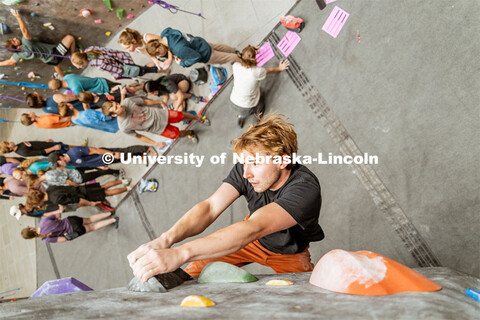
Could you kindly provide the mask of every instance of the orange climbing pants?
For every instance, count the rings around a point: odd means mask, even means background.
[[[273,269],[275,273],[287,273],[308,272],[313,270],[314,266],[311,261],[308,247],[302,252],[294,254],[280,254],[269,251],[262,246],[258,240],[256,240],[242,249],[230,255],[224,257],[212,259],[191,262],[184,270],[193,277],[198,277],[204,266],[213,261],[220,261],[232,264],[238,267],[244,266],[250,263],[255,262]]]

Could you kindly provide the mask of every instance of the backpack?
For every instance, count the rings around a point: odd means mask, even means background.
[[[289,30],[299,33],[302,31],[305,25],[304,20],[300,18],[295,17],[291,15],[287,15],[289,16],[284,16],[280,17],[280,21],[282,25],[286,27]]]
[[[201,68],[192,69],[190,72],[190,80],[196,85],[201,85],[205,83],[208,79],[208,71],[203,67]]]
[[[9,26],[4,23],[0,23],[0,34],[5,34],[10,33],[10,29]]]
[[[219,85],[221,85],[227,80],[228,76],[226,69],[222,67],[217,67],[211,66],[210,71],[213,79],[213,83],[218,86]]]

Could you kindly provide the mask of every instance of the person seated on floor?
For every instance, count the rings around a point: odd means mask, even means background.
[[[24,181],[24,178],[26,175],[32,173],[27,170],[27,169],[20,166],[13,170],[12,175],[15,179],[22,181]]]
[[[93,169],[94,171],[89,172],[66,168],[60,168],[62,169],[48,170],[41,170],[38,175],[32,174],[26,175],[24,179],[27,187],[32,188],[37,186],[42,183],[44,183],[48,186],[72,186],[77,187],[83,184],[105,175],[114,175],[117,179],[121,173],[117,170],[108,169],[110,170]],[[131,179],[122,179],[121,181],[128,189]]]
[[[234,48],[224,44],[217,44],[209,43],[204,39],[200,37],[195,37],[187,34],[188,39],[184,37],[181,31],[170,28],[165,28],[158,37],[147,42],[146,50],[151,57],[159,58],[167,56],[169,51],[173,52],[175,62],[185,68],[189,67],[197,63],[216,64],[226,64],[240,61]]]
[[[9,190],[7,186],[5,185],[5,181],[3,181],[7,178],[3,177],[0,177],[0,195],[2,200],[12,200],[16,198],[14,197],[20,197],[23,195],[16,194]]]
[[[63,153],[67,152],[70,148],[76,146],[71,146],[60,142],[56,142],[51,139],[45,141],[24,141],[20,143],[16,144],[10,141],[4,141],[0,142],[0,153],[8,153],[13,152],[24,157],[43,156],[47,156],[52,152],[56,152]]]
[[[35,207],[40,205],[47,201],[54,204],[60,204],[64,205],[75,204],[77,208],[85,206],[97,206],[108,211],[114,211],[108,204],[106,197],[123,193],[129,190],[126,186],[119,187],[121,188],[109,189],[118,185],[122,185],[123,182],[119,180],[113,180],[102,185],[97,183],[81,185],[77,187],[69,186],[49,186],[45,192],[34,190],[30,191],[27,196],[27,206],[31,207]]]
[[[173,53],[167,49],[167,53],[163,56],[154,57],[150,56],[146,50],[146,43],[151,40],[161,40],[161,37],[153,34],[147,33],[142,36],[138,31],[128,28],[127,28],[119,35],[118,43],[122,45],[123,48],[129,52],[137,52],[143,54],[148,57],[153,61],[146,66],[155,66],[162,72],[168,73],[171,65],[173,61]]]
[[[47,114],[40,116],[38,116],[33,112],[22,113],[20,120],[21,124],[25,126],[31,126],[33,123],[37,128],[52,129],[59,129],[69,127],[72,123],[70,117],[63,117],[59,115],[51,114]]]
[[[7,157],[0,155],[0,165],[2,165],[6,163],[19,163],[25,160],[25,158],[21,157]],[[0,150],[1,153],[9,153],[7,152],[3,152]],[[1,149],[1,144],[0,147]]]
[[[171,139],[187,137],[197,144],[198,138],[192,130],[179,130],[178,127],[171,125],[171,123],[177,123],[184,119],[191,120],[196,120],[205,125],[210,125],[210,121],[204,116],[201,118],[188,113],[160,108],[154,106],[158,105],[158,101],[146,99],[145,100],[140,97],[127,98],[122,104],[109,101],[104,103],[102,107],[102,111],[105,115],[116,117],[118,121],[119,128],[125,133],[134,136],[139,140],[162,148],[166,146],[166,142],[156,142],[136,131],[144,131],[156,134]]]
[[[308,272],[314,269],[308,248],[310,243],[322,240],[325,236],[319,224],[321,201],[320,185],[316,176],[306,167],[292,161],[292,156],[298,152],[297,136],[291,125],[278,115],[273,115],[258,123],[253,125],[239,138],[232,141],[234,153],[244,160],[236,163],[223,183],[209,198],[197,204],[157,239],[143,245],[128,255],[129,262],[135,276],[143,282],[158,274],[174,271],[185,263],[191,262],[184,270],[193,277],[198,276],[205,265],[213,261],[223,261],[240,267],[253,262],[270,267],[277,273]],[[249,213],[245,219],[206,236],[185,242],[172,248],[173,245],[200,234],[206,229],[241,196],[245,196],[248,204]]]
[[[61,205],[57,205],[47,202],[46,202],[41,205],[36,207],[30,208],[23,204],[18,204],[10,207],[10,215],[19,220],[21,216],[26,216],[38,218],[45,217],[53,214],[57,214],[60,210],[63,211],[65,207]],[[76,207],[72,206],[73,207],[67,206],[68,210],[75,211]]]
[[[230,107],[238,114],[237,119],[238,126],[242,129],[247,116],[254,114],[259,120],[265,111],[265,105],[260,88],[260,81],[265,79],[267,74],[280,72],[289,68],[289,60],[281,61],[277,68],[265,68],[257,66],[256,56],[258,48],[249,45],[242,50],[241,54],[239,54],[240,62],[235,62],[232,67],[234,83],[230,97],[231,102]]]
[[[17,19],[22,35],[22,39],[16,38],[8,39],[5,43],[5,47],[9,49],[22,50],[19,52],[15,52],[11,58],[0,62],[0,66],[16,65],[21,59],[28,60],[36,58],[42,61],[42,62],[53,66],[58,76],[63,77],[63,71],[59,66],[63,59],[61,56],[67,55],[68,53],[73,54],[75,50],[75,38],[71,35],[64,36],[58,45],[51,44],[33,40],[28,27],[19,14],[18,10],[10,9],[11,14]]]
[[[83,111],[79,111],[75,109],[73,105],[69,103],[59,103],[59,111],[60,115],[66,117],[70,117],[72,122],[76,125],[84,127],[103,131],[111,133],[115,133],[119,131],[117,120],[115,117],[106,116],[101,112],[89,109]]]
[[[153,148],[148,146],[134,145],[124,148],[111,148],[107,149],[103,148],[85,147],[80,147],[72,148],[66,154],[53,153],[49,155],[48,160],[52,166],[52,168],[71,166],[75,168],[106,168],[108,164],[120,162],[121,154],[129,154],[132,156],[139,155],[143,156],[145,152],[150,155],[158,155]],[[113,158],[113,161],[109,163],[105,163],[102,156],[107,153],[111,154]]]
[[[12,175],[15,178],[19,180],[24,181],[27,174],[37,174],[41,170],[45,170],[51,168],[51,165],[46,158],[29,158],[21,163],[13,172]],[[68,168],[75,168],[72,166],[68,166]]]
[[[41,108],[42,111],[48,114],[59,114],[58,109],[58,103],[64,102],[71,103],[77,110],[82,111],[88,109],[96,109],[100,107],[95,104],[85,105],[79,101],[77,96],[73,94],[63,94],[57,93],[47,98],[46,98],[37,92],[33,92],[26,96],[26,103],[28,108],[32,108],[37,109]]]
[[[156,80],[151,80],[147,81],[142,85],[134,88],[141,87],[146,94],[156,96],[160,96],[163,98],[159,102],[162,107],[166,109],[170,98],[173,102],[173,110],[180,111],[186,111],[187,107],[187,100],[190,99],[196,103],[208,101],[207,99],[201,96],[197,96],[189,92],[192,86],[192,84],[189,78],[182,74],[172,74],[167,76],[163,76]]]
[[[25,182],[17,179],[11,176],[4,178],[0,178],[0,194],[7,196],[11,196],[24,197],[28,195],[30,188],[28,188]],[[45,191],[47,189],[43,185],[39,185],[31,189],[37,189],[41,191]]]
[[[61,243],[73,240],[86,233],[101,229],[109,225],[114,224],[115,229],[118,229],[119,221],[119,217],[115,216],[110,212],[105,212],[94,215],[88,218],[84,218],[76,216],[68,216],[67,218],[61,219],[61,212],[42,218],[38,228],[30,227],[22,229],[21,234],[24,239],[40,238],[44,241],[50,243]]]
[[[6,163],[2,165],[0,165],[0,174],[4,174],[10,176],[11,176],[13,172],[20,164],[21,163]]]
[[[69,89],[76,95],[83,91],[88,91],[98,93],[107,93],[120,84],[109,80],[104,78],[96,77],[88,77],[81,75],[73,74],[69,74],[64,76],[63,80],[55,79],[51,79],[48,83],[48,87],[55,92],[61,89]]]
[[[147,67],[136,65],[129,53],[113,49],[93,46],[87,48],[83,53],[75,52],[71,57],[71,61],[74,66],[79,69],[85,68],[90,65],[110,73],[114,79],[127,78],[142,76],[148,73],[157,73],[158,71],[157,67]]]

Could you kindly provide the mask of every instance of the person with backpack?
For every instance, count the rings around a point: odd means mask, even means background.
[[[265,104],[262,98],[260,87],[260,81],[265,79],[267,74],[280,72],[287,69],[289,65],[289,60],[281,61],[277,68],[265,68],[257,66],[256,55],[259,48],[249,45],[243,49],[239,56],[240,62],[234,63],[232,67],[233,71],[234,81],[233,88],[230,96],[231,104],[231,108],[238,114],[237,119],[238,126],[242,129],[247,116],[254,114],[260,119],[265,109]]]
[[[170,28],[166,28],[161,33],[159,38],[148,41],[146,46],[146,50],[151,57],[165,57],[170,49],[174,56],[174,61],[184,68],[190,67],[196,63],[223,64],[238,62],[240,61],[234,48],[224,44],[215,44],[207,42],[205,39],[187,34],[187,38],[178,30]]]

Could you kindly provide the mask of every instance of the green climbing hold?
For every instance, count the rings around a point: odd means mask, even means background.
[[[120,18],[120,20],[124,17],[125,13],[125,10],[123,9],[117,9],[116,12],[116,14],[119,20]]]
[[[21,68],[17,66],[16,67],[15,65],[14,70],[19,70]]]
[[[103,1],[109,9],[109,10],[113,10],[113,6],[111,0],[103,0]]]
[[[231,264],[223,262],[211,262],[204,267],[201,273],[197,279],[198,283],[243,283],[254,282],[258,280],[255,276],[244,270]]]

